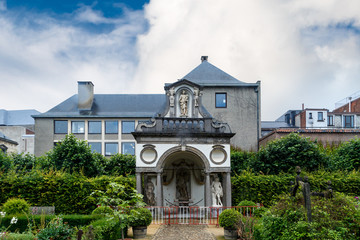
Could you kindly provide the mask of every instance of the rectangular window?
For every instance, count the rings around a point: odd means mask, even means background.
[[[225,93],[216,93],[215,95],[216,99],[215,100],[215,104],[216,108],[227,108],[227,94]]]
[[[309,119],[313,119],[312,114],[313,113],[309,113]]]
[[[101,142],[90,142],[88,143],[93,153],[95,153],[93,152],[100,153],[101,155],[102,151],[102,147]]]
[[[118,143],[105,143],[105,155],[107,156],[114,155],[118,153]]]
[[[88,124],[88,133],[91,134],[101,134],[101,121],[89,121]]]
[[[77,134],[81,134],[85,132],[85,122],[83,121],[72,121],[72,133]]]
[[[323,116],[323,112],[318,112],[318,121],[324,121]]]
[[[134,132],[135,128],[135,121],[122,121],[122,133],[124,134],[128,134],[132,132]]]
[[[329,116],[327,117],[328,121],[328,126],[334,126],[333,120],[333,116]]]
[[[122,154],[126,154],[135,155],[135,143],[133,142],[125,142],[123,143],[122,144]]]
[[[66,120],[55,120],[54,123],[54,133],[57,134],[67,134],[68,132],[68,121]]]
[[[105,133],[108,134],[117,134],[118,132],[118,121],[105,121]]]
[[[344,116],[344,127],[347,128],[353,128],[354,126],[354,116]]]

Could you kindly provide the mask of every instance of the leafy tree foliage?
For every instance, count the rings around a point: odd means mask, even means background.
[[[334,169],[336,169],[340,170],[341,169],[350,171],[355,169],[359,171],[360,165],[360,138],[355,137],[357,138],[352,139],[348,142],[346,142],[340,145],[335,151],[335,153],[333,157],[333,161],[332,161]]]
[[[97,159],[93,157],[91,150],[86,141],[78,140],[73,134],[68,135],[49,152],[48,151],[48,156],[49,160],[54,166],[57,170],[63,169],[70,172],[81,172],[85,175],[90,177],[95,176],[99,174],[98,164]]]
[[[317,169],[321,166],[326,167],[328,162],[326,156],[320,151],[319,146],[308,138],[300,137],[298,134],[293,133],[271,142],[267,145],[259,150],[256,160],[252,162],[252,168],[257,172],[262,172],[266,174],[277,174],[281,172],[288,172],[293,170],[297,166],[311,171]]]
[[[10,157],[5,153],[3,153],[0,149],[0,173],[2,172],[6,172],[10,169],[12,168],[12,162]]]
[[[121,154],[116,154],[105,160],[104,167],[104,171],[109,175],[123,175],[123,176],[127,175],[131,175],[135,174],[135,156],[129,155],[130,154],[125,155]]]
[[[243,170],[245,170],[249,169],[251,162],[255,160],[256,156],[256,153],[252,152],[245,151],[239,150],[232,150],[231,153],[231,167],[232,173],[240,174]]]

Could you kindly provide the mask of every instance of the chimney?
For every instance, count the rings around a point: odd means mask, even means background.
[[[302,110],[304,110],[304,103],[302,103]]]
[[[93,102],[94,96],[94,86],[92,82],[90,81],[78,81],[78,107],[79,111],[84,110],[91,110]]]
[[[208,60],[208,56],[201,56],[201,61],[203,62]]]

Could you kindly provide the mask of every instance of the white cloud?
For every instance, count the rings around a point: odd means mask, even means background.
[[[7,7],[6,0],[0,0],[0,11],[6,11],[7,9]]]
[[[360,1],[342,0],[307,1],[301,0],[286,1],[280,0],[270,1],[266,0],[248,1],[228,0],[224,1],[210,0],[175,0],[171,1],[153,0],[145,7],[145,15],[151,25],[148,32],[139,37],[138,46],[140,59],[135,80],[143,85],[143,91],[158,92],[165,82],[172,82],[182,77],[199,64],[201,55],[208,55],[211,63],[242,81],[251,82],[262,81],[262,106],[263,120],[275,119],[289,109],[300,109],[303,102],[306,107],[325,107],[333,109],[333,103],[360,88],[357,77],[360,73],[359,58],[359,34],[351,34],[351,30],[346,27],[340,30],[339,24],[358,27],[360,20]]]
[[[34,108],[40,111],[46,111],[77,92],[77,81],[88,80],[93,81],[96,93],[125,93],[134,88],[128,80],[133,78],[134,71],[137,60],[134,38],[143,31],[146,25],[141,11],[127,11],[122,18],[106,20],[98,11],[99,17],[88,18],[91,23],[100,22],[104,23],[112,21],[111,29],[104,33],[94,33],[84,28],[74,25],[75,21],[71,19],[61,21],[45,14],[25,13],[22,19],[15,19],[16,14],[11,12],[0,14],[0,82],[1,86],[0,103],[0,108],[13,109],[21,109]],[[87,8],[87,12],[90,16],[91,9]],[[85,17],[81,18],[85,21]]]

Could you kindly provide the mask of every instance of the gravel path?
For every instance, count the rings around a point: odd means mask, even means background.
[[[216,240],[215,236],[211,233],[208,231],[208,227],[205,225],[162,225],[158,230],[152,240],[200,240],[198,239],[205,240]]]

